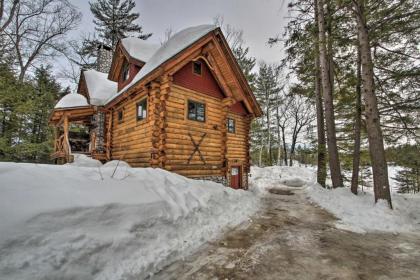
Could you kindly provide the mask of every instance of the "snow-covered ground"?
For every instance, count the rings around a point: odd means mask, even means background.
[[[302,186],[306,189],[308,197],[314,202],[330,212],[340,219],[337,223],[337,227],[361,233],[371,231],[400,232],[419,232],[420,228],[420,195],[407,195],[392,193],[392,198],[394,210],[390,210],[385,201],[380,201],[375,205],[373,194],[369,192],[362,193],[357,196],[353,195],[348,188],[340,188],[332,190],[325,189],[316,183],[316,171],[312,168],[296,167],[276,166],[263,168],[253,167],[250,185],[250,189],[257,193],[264,193],[267,189],[284,185],[293,186],[297,187]]]
[[[258,199],[250,192],[233,190],[212,182],[193,180],[159,169],[143,168],[131,168],[123,162],[112,161],[102,166],[99,162],[84,157],[76,158],[77,164],[63,166],[17,163],[0,163],[0,279],[142,279],[172,261],[183,257],[206,241],[214,238],[227,229],[244,221],[258,209]]]
[[[393,194],[394,211],[389,210],[384,202],[374,204],[372,194],[368,193],[355,196],[346,188],[326,190],[316,185],[315,169],[302,167],[253,167],[250,180],[250,191],[234,190],[212,182],[193,180],[159,169],[143,168],[132,168],[123,162],[113,161],[103,165],[99,162],[79,155],[75,163],[63,166],[16,163],[0,163],[0,279],[143,279],[175,260],[188,255],[206,241],[216,238],[231,227],[245,221],[259,209],[260,199],[270,188],[299,188],[305,191],[311,201],[331,212],[338,218],[337,227],[358,232],[378,231],[397,232],[418,232],[420,228],[420,196]]]

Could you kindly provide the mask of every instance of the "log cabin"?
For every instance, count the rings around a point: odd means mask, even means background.
[[[59,100],[50,116],[50,123],[55,129],[55,140],[53,158],[59,163],[71,162],[73,153],[85,153],[94,158],[102,161],[117,160],[124,160],[133,167],[147,167],[162,168],[188,177],[215,181],[234,188],[247,188],[250,165],[249,143],[251,121],[255,118],[261,116],[262,112],[220,28],[210,25],[202,25],[185,29],[177,33],[161,46],[136,38],[121,39],[113,50],[104,46],[99,47],[97,65],[95,69],[81,71],[77,92],[68,94]]]

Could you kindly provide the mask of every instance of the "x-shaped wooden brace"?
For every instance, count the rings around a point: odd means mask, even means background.
[[[189,136],[194,146],[194,149],[192,153],[189,158],[187,163],[189,164],[193,157],[196,152],[199,154],[201,160],[205,165],[206,163],[203,156],[200,151],[199,148],[203,140],[206,135],[206,133],[203,133],[201,137],[201,138],[197,144],[194,139],[191,134],[192,133],[188,133]]]

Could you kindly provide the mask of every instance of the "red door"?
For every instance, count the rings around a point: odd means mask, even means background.
[[[235,189],[237,189],[241,187],[241,174],[240,166],[232,166],[231,169],[231,175],[230,186]]]

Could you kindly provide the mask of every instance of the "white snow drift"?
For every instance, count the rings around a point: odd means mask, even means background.
[[[357,196],[353,195],[348,188],[340,188],[331,190],[327,190],[314,183],[308,186],[308,194],[311,199],[322,207],[326,209],[342,220],[337,223],[337,227],[363,233],[369,231],[404,232],[418,232],[420,229],[420,196],[416,195],[403,195],[395,193],[392,196],[393,210],[389,209],[386,201],[382,200],[375,204],[372,192],[361,193]]]
[[[258,193],[265,193],[267,189],[284,185],[291,187],[297,187],[302,186],[311,200],[330,212],[340,219],[337,223],[337,227],[361,233],[372,231],[401,232],[418,232],[420,229],[420,195],[404,195],[393,193],[392,198],[394,210],[390,210],[385,201],[380,201],[375,205],[373,195],[371,192],[361,193],[357,196],[353,195],[348,188],[340,188],[332,190],[323,189],[320,185],[316,183],[316,176],[314,168],[275,166],[263,168],[253,167],[250,185],[251,190]]]
[[[160,169],[141,168],[130,168],[126,163],[113,161],[101,166],[96,162],[82,157],[77,160],[78,164],[61,166],[18,163],[0,163],[0,279],[142,279],[175,259],[182,257],[207,240],[214,238],[224,230],[243,221],[257,209],[257,200],[250,192],[233,190],[216,183],[189,179]]]

